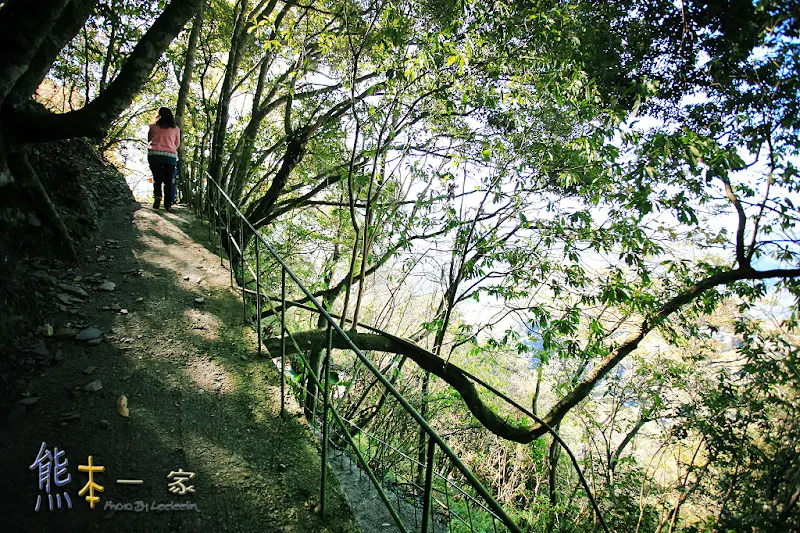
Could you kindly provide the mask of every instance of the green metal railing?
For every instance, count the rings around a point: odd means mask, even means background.
[[[332,442],[344,443],[344,449],[371,482],[399,530],[404,533],[409,531],[401,515],[410,504],[414,509],[414,527],[423,532],[444,530],[491,531],[521,532],[520,528],[480,481],[464,464],[442,438],[354,343],[327,310],[323,307],[261,234],[252,225],[216,181],[203,169],[195,169],[194,176],[205,175],[204,179],[195,179],[194,207],[200,217],[208,219],[209,239],[230,258],[236,257],[239,265],[230,264],[230,282],[234,288],[234,267],[239,266],[244,319],[248,322],[254,321],[247,307],[254,303],[256,328],[258,335],[258,353],[262,353],[262,317],[265,304],[275,317],[279,317],[280,334],[281,416],[285,414],[287,364],[287,343],[291,343],[294,356],[302,365],[306,378],[312,381],[321,396],[312,394],[301,382],[298,392],[314,396],[322,406],[321,421],[315,412],[309,421],[321,439],[322,471],[320,481],[320,511],[324,517],[327,485],[327,468],[329,452]],[[357,359],[386,390],[390,396],[426,436],[424,464],[342,417],[331,402],[330,373],[333,335],[338,336]],[[298,306],[321,316],[325,324],[325,348],[321,376],[316,376],[291,332],[286,327],[287,283],[291,283],[310,302],[310,306]],[[468,376],[474,381],[547,428],[560,443],[570,458],[603,529],[609,531],[604,519],[573,454],[555,431],[523,407],[476,377]],[[375,455],[371,451],[373,445],[391,453],[409,464],[408,474],[393,472],[394,486],[387,486],[384,475],[377,476],[372,465]],[[275,309],[272,296],[263,292],[262,256],[264,252],[280,269],[281,288],[280,309]],[[464,485],[459,485],[453,478],[436,472],[434,467],[437,457],[449,463],[463,479]],[[476,525],[473,514],[490,520],[491,528]],[[358,433],[360,442],[367,441],[366,454],[353,437],[351,429]],[[414,473],[424,469],[424,481],[421,487],[417,482]],[[256,289],[247,289],[246,272],[250,274]],[[452,504],[457,500],[463,512],[457,512]],[[247,259],[247,249],[256,264],[252,266]],[[400,485],[411,488],[403,491]],[[435,511],[439,519],[431,517]]]

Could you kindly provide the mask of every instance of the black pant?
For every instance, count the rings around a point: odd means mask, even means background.
[[[149,156],[148,161],[154,180],[154,198],[158,204],[162,197],[162,183],[163,185],[163,191],[164,207],[169,208],[172,203],[172,180],[176,165],[174,161],[165,157],[153,156]]]

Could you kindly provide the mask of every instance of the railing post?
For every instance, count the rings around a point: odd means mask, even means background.
[[[217,254],[219,256],[220,266],[223,266],[222,251],[222,245],[220,233],[221,227],[220,213],[218,204],[219,196],[219,192],[216,182],[214,182],[213,197],[211,202],[213,211],[214,221],[214,230]]]
[[[280,413],[283,418],[285,414],[285,347],[286,335],[285,320],[286,298],[286,272],[285,268],[281,267],[281,355],[281,408]]]
[[[327,460],[328,438],[328,416],[330,387],[329,383],[330,375],[330,365],[332,342],[332,333],[330,324],[328,324],[326,336],[325,370],[324,372],[325,378],[323,396],[324,397],[323,412],[322,452],[320,500],[320,513],[323,518],[325,517],[325,505]]]
[[[244,235],[244,222],[243,218],[239,217],[240,223],[240,241],[239,239],[240,261],[241,281],[243,308],[243,320],[244,324],[248,324],[247,309],[245,285],[246,285],[245,264]]]
[[[262,351],[262,335],[260,293],[260,262],[259,243],[259,239],[255,237],[254,241],[256,258],[256,303],[257,319],[256,317],[257,325],[258,349],[258,355],[260,358]]]
[[[221,235],[220,235],[222,227],[221,214],[221,209],[218,204],[220,195],[219,185],[215,183],[215,199],[214,208],[217,221],[217,229],[216,233],[218,246],[217,247],[220,260],[220,266],[224,266],[222,255],[223,248],[222,246]]]
[[[207,202],[207,181],[205,177],[201,171],[196,168],[195,170],[198,182],[199,193],[197,200],[198,211],[202,213],[204,202]],[[203,187],[204,182],[206,183],[206,188]]]
[[[422,533],[428,533],[428,529],[431,511],[431,502],[434,458],[435,454],[435,442],[432,438],[428,437],[426,460],[425,483],[424,490],[422,516],[422,524],[421,529]]]
[[[209,195],[211,184],[206,180],[206,195],[205,202],[208,212],[208,220],[209,242],[213,247],[213,241],[211,240],[213,223],[212,219],[211,198]]]
[[[230,205],[226,202],[226,234],[227,254],[229,262],[229,268],[230,287],[233,288],[233,271],[232,254],[232,250],[233,244],[230,229]]]

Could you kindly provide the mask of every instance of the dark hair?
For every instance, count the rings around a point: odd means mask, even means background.
[[[173,128],[177,127],[172,111],[166,107],[161,107],[158,112],[160,118],[155,122],[162,128]]]

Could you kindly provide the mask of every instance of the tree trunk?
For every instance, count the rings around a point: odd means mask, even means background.
[[[228,166],[232,169],[229,187],[229,193],[233,201],[240,205],[241,195],[249,174],[252,155],[255,148],[256,138],[266,113],[260,111],[262,98],[267,74],[271,63],[268,58],[264,58],[261,63],[257,87],[252,107],[251,117],[240,138],[230,158]]]
[[[639,328],[601,360],[577,385],[542,417],[543,421],[551,426],[558,424],[571,409],[589,395],[594,385],[623,359],[637,348],[645,335],[670,315],[698,297],[709,289],[743,280],[792,279],[800,278],[800,268],[763,270],[737,268],[720,272],[698,281],[683,292],[668,299],[652,317],[643,321]],[[409,341],[381,331],[381,334],[351,334],[351,339],[360,348],[406,354],[422,368],[440,377],[456,389],[470,410],[485,427],[500,437],[520,443],[529,443],[547,433],[547,429],[541,423],[528,427],[521,427],[504,420],[482,402],[473,382],[461,369]],[[319,335],[316,331],[294,336],[305,335],[304,343],[318,342]]]
[[[225,191],[226,189],[226,179],[222,172],[225,139],[227,135],[227,128],[229,116],[230,104],[234,89],[234,79],[237,74],[244,54],[244,50],[249,40],[249,35],[246,30],[246,24],[248,9],[248,0],[238,0],[236,5],[234,29],[224,77],[217,108],[211,147],[211,158],[209,168],[209,172]]]
[[[309,375],[306,382],[306,395],[304,405],[304,414],[309,423],[314,423],[314,415],[316,412],[317,402],[320,391],[316,381]],[[309,364],[309,371],[315,377],[317,381],[322,382],[321,372],[325,354],[325,348],[319,348],[311,351],[308,358]],[[323,316],[320,314],[318,321],[318,328],[322,330],[326,324]]]
[[[182,201],[191,203],[191,189],[188,185],[188,175],[186,161],[186,149],[184,125],[185,125],[184,115],[195,63],[195,52],[203,22],[205,0],[203,0],[195,17],[187,46],[181,82],[177,100],[175,114],[176,122],[181,131],[182,138],[178,148],[178,160],[179,182],[183,195],[187,199]]]
[[[87,29],[85,24],[83,27],[84,60],[84,101],[89,103],[90,99],[90,87],[89,62],[89,38]]]
[[[426,459],[427,441],[427,434],[421,426],[418,434],[417,453],[417,462],[416,483],[420,486],[424,486],[424,475]],[[430,383],[430,372],[425,371],[423,374],[421,389],[420,414],[424,420],[428,421],[428,399]]]
[[[114,12],[116,5],[116,1],[112,0],[109,11],[109,21],[111,26],[108,45],[102,68],[99,87],[101,92],[105,89],[108,79],[111,63],[114,56],[117,34],[118,24],[121,22]]]
[[[30,109],[22,106],[36,89],[63,47],[83,26],[95,3],[88,0],[44,0],[37,2],[11,0],[0,11],[0,127],[3,137],[0,142],[0,185],[11,183],[15,174],[21,188],[27,192],[35,209],[56,235],[70,258],[77,259],[74,245],[66,227],[28,160],[24,144],[83,136],[100,137],[126,107],[147,80],[153,67],[163,52],[193,13],[201,0],[172,0],[134,48],[116,79],[92,101],[79,110],[57,114],[38,108]]]

